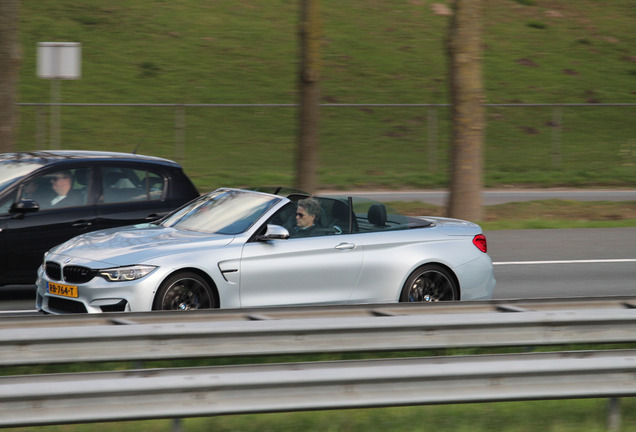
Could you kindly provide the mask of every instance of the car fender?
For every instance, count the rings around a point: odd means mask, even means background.
[[[354,303],[364,296],[369,296],[375,302],[399,301],[401,291],[408,277],[419,267],[426,264],[434,263],[442,265],[450,270],[458,280],[460,291],[464,282],[456,269],[467,262],[478,259],[480,254],[485,255],[472,245],[472,237],[440,235],[436,230],[423,231],[428,229],[424,228],[420,230],[411,230],[364,234],[364,260],[363,267],[351,300]]]

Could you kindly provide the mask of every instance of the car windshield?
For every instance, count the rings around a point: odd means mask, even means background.
[[[0,191],[1,191],[26,175],[39,168],[43,165],[39,164],[22,162],[14,160],[7,160],[0,162]]]
[[[210,193],[203,196],[171,215],[161,222],[163,226],[200,232],[233,235],[241,233],[248,229],[265,213],[281,199],[263,194],[246,191],[221,189]]]

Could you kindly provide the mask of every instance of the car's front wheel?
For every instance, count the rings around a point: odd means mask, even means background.
[[[166,279],[160,286],[155,297],[153,304],[153,310],[184,310],[209,309],[217,307],[214,295],[212,289],[205,279],[193,272],[181,272],[173,275]]]
[[[459,300],[459,290],[454,277],[447,269],[441,266],[433,264],[428,264],[420,267],[411,274],[404,285],[400,298],[400,302],[431,302]]]

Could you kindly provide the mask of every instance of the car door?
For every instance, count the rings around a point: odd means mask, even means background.
[[[343,235],[341,236],[313,237],[248,243],[244,246],[240,268],[240,295],[242,307],[277,305],[330,304],[345,303],[349,300],[362,266],[363,250],[355,241],[355,235]]]
[[[3,234],[0,255],[0,266],[2,267],[3,283],[18,284],[30,284],[35,282],[37,268],[42,262],[44,253],[51,248],[77,235],[93,230],[93,226],[96,210],[90,195],[90,167],[80,167],[71,169],[65,169],[64,172],[71,172],[74,178],[71,192],[75,194],[77,200],[66,204],[60,203],[56,206],[51,206],[48,196],[40,194],[40,209],[32,212],[18,213],[6,213],[0,216],[0,225]],[[43,188],[48,185],[41,179],[54,179],[60,172],[50,172],[43,176],[27,180],[31,182],[38,181]],[[26,183],[17,188],[16,199],[28,198]]]
[[[240,265],[240,295],[242,307],[277,305],[329,304],[344,303],[348,302],[361,270],[363,259],[363,248],[357,243],[357,234],[337,234],[333,231],[319,231],[313,236],[266,241],[251,241],[244,246]],[[284,226],[296,213],[296,204],[290,203],[287,207],[277,213],[270,221]]]

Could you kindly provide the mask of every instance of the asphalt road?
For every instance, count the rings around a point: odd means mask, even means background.
[[[493,299],[526,299],[533,298],[628,295],[636,295],[636,227],[630,228],[580,229],[530,230],[510,230],[486,232],[490,255],[495,265],[497,284]],[[0,316],[8,311],[27,311],[33,309],[35,292],[33,286],[19,287],[0,287]]]
[[[636,295],[636,227],[629,228],[576,229],[530,230],[509,230],[485,232],[488,240],[489,253],[495,265],[495,275],[497,283],[493,299],[597,296],[626,295]]]

